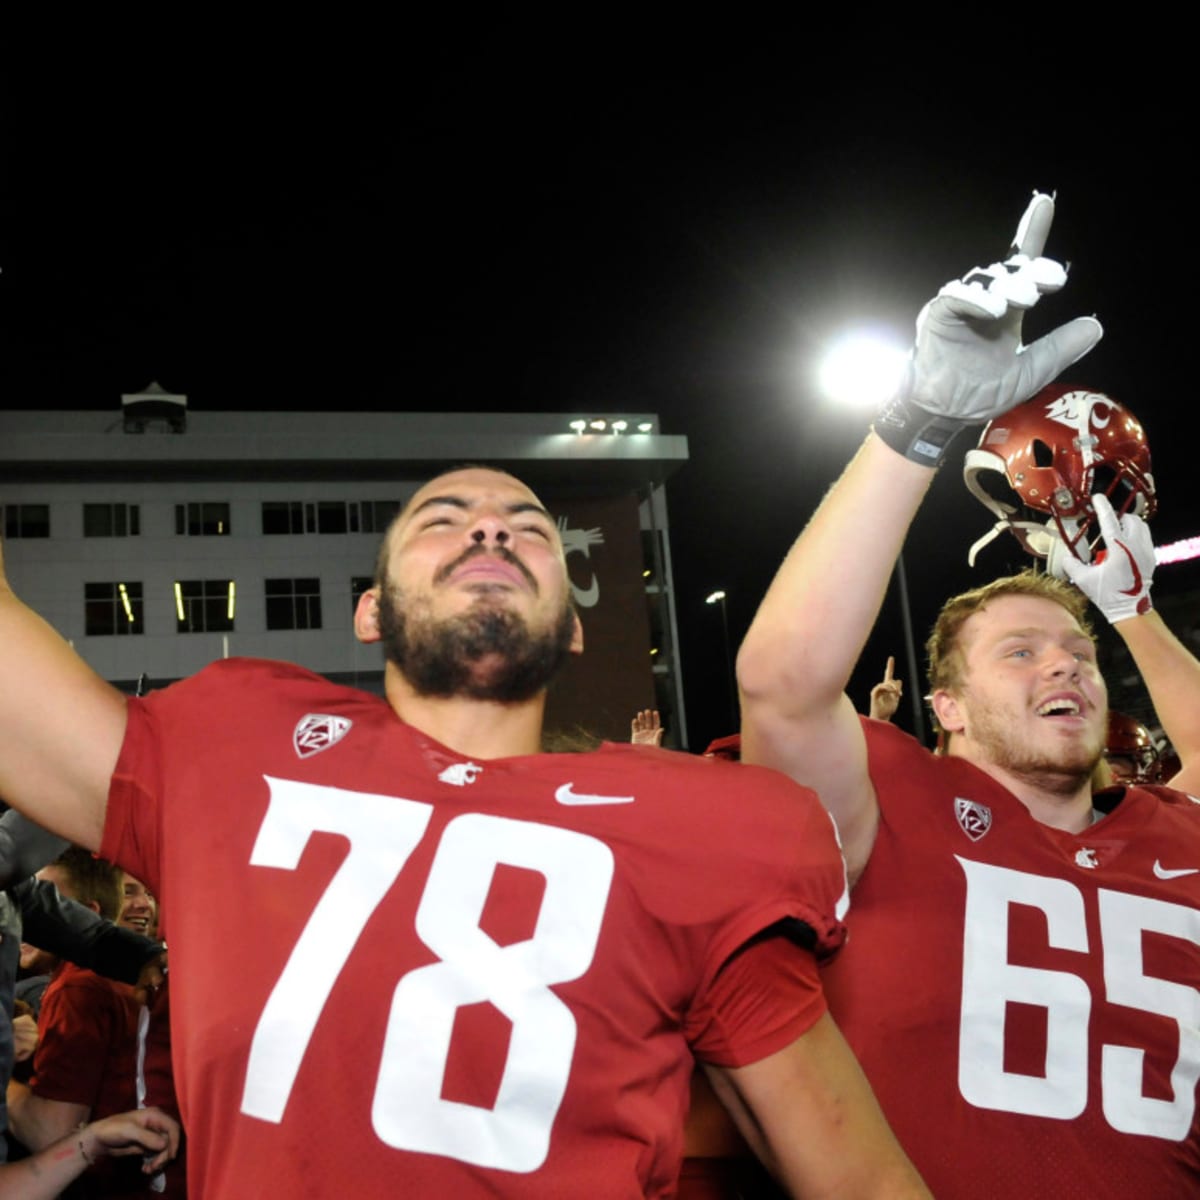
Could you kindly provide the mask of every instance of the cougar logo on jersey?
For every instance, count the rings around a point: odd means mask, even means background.
[[[464,763],[456,763],[449,766],[437,776],[440,781],[459,786],[463,786],[473,783],[483,769],[481,766],[469,761]]]
[[[1085,868],[1093,869],[1099,866],[1096,856],[1096,850],[1088,848],[1082,848],[1076,852],[1074,861],[1076,865]]]
[[[351,728],[353,722],[347,718],[326,714],[310,713],[300,720],[296,726],[293,735],[293,745],[298,756],[303,759],[329,748],[342,739]]]
[[[955,798],[955,814],[961,828],[972,841],[978,841],[989,831],[992,821],[991,809],[986,806],[964,798]]]

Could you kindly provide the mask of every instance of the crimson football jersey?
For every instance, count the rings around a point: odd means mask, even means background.
[[[135,1077],[138,1006],[132,987],[101,976],[69,962],[62,962],[55,970],[45,991],[38,1020],[39,1043],[34,1056],[30,1090],[42,1099],[86,1106],[90,1119],[98,1119],[135,1108]],[[103,1197],[142,1194],[145,1181],[139,1162],[127,1157],[105,1157],[64,1193],[74,1197]]]
[[[207,1200],[264,1195],[518,1195],[522,1197],[665,1195],[676,1181],[692,1057],[731,1067],[756,1061],[794,1042],[825,1010],[815,965],[843,938],[844,874],[831,823],[811,794],[775,774],[648,748],[607,745],[596,752],[471,761],[399,721],[386,702],[284,664],[229,659],[146,699],[130,701],[128,730],[110,793],[103,852],[149,884],[171,915],[172,1035],[178,1092],[189,1136],[189,1187]],[[735,954],[766,929],[778,934]]]
[[[1041,825],[1007,789],[961,758],[932,756],[909,736],[885,723],[866,721],[870,765],[881,808],[880,829],[867,866],[855,888],[852,946],[824,975],[831,1011],[863,1065],[894,1130],[935,1196],[999,1198],[1184,1197],[1200,1192],[1200,1139],[1196,1116],[1200,1038],[1200,806],[1181,793],[1157,788],[1100,793],[1096,806],[1112,810],[1080,835]]]

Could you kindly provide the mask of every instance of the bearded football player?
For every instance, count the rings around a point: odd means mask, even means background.
[[[605,746],[592,754],[538,754],[546,687],[557,667],[582,645],[556,525],[534,493],[507,473],[472,467],[443,475],[416,492],[385,537],[376,582],[356,608],[356,635],[385,649],[385,697],[357,693],[289,664],[229,659],[148,697],[125,701],[5,588],[0,591],[5,708],[0,725],[0,789],[9,801],[142,879],[171,914],[172,1022],[176,1086],[189,1139],[189,1190],[207,1200],[261,1195],[668,1196],[678,1175],[689,1077],[698,1058],[794,1194],[885,1196],[928,1195],[887,1129],[860,1071],[826,1012],[817,966],[841,944],[846,884],[831,822],[813,796],[781,777],[645,747]],[[238,962],[238,988],[228,987],[229,961]]]

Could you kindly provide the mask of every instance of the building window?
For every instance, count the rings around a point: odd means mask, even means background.
[[[383,533],[401,507],[398,501],[361,501],[356,505],[361,511],[361,531],[365,533]]]
[[[303,504],[298,501],[292,502],[262,502],[262,531],[264,535],[277,535],[300,534],[304,532]]]
[[[295,579],[266,579],[265,584],[266,624],[268,630],[295,630],[318,629],[322,627],[320,584],[319,578],[299,578]]]
[[[87,636],[130,635],[141,635],[144,631],[143,591],[141,582],[85,582],[85,632]]]
[[[364,533],[383,533],[400,507],[399,501],[355,501],[330,500],[309,502],[291,501],[262,502],[263,534],[278,535],[309,533],[331,534]]]
[[[367,576],[354,576],[351,581],[352,614],[356,612],[359,601],[364,593],[375,585],[373,577]]]
[[[322,534],[345,534],[348,530],[347,504],[343,501],[321,501],[316,503],[317,531]]]
[[[10,504],[3,508],[4,524],[4,536],[9,539],[22,538],[48,538],[50,534],[50,525],[49,504]]]
[[[140,506],[135,504],[112,503],[84,503],[83,508],[83,531],[85,537],[115,537],[136,536],[140,535]]]
[[[177,621],[177,632],[213,632],[230,631],[234,629],[236,586],[233,580],[187,580],[175,582],[174,587]]]
[[[176,535],[203,536],[228,536],[231,532],[230,504],[222,502],[193,502],[175,505]]]

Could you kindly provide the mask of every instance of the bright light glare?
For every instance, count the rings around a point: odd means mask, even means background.
[[[817,379],[821,392],[834,402],[860,408],[878,407],[893,394],[900,380],[907,357],[907,348],[884,334],[859,331],[845,335],[832,345],[820,365]]]
[[[1160,564],[1189,560],[1200,557],[1200,537],[1191,537],[1156,548],[1156,561]]]
[[[577,419],[570,422],[569,427],[578,434],[582,434],[586,428],[586,421],[582,419]]]
[[[726,593],[722,590],[717,590],[708,595],[705,600],[705,603],[710,605],[722,601],[726,598]]]

